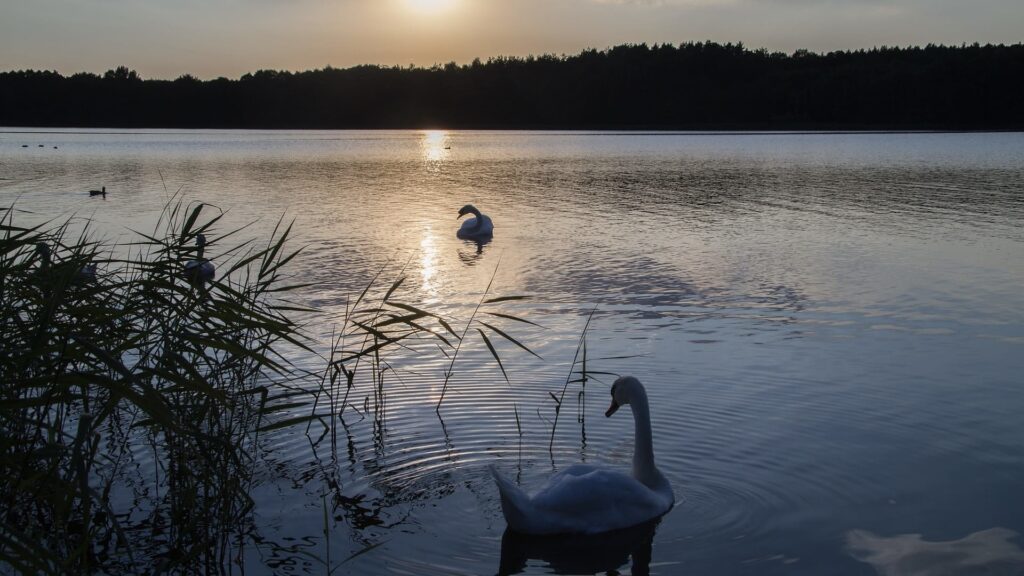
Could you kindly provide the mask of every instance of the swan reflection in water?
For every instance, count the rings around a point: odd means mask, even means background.
[[[492,242],[492,237],[472,240],[468,239],[464,239],[462,243],[466,250],[461,247],[457,250],[460,261],[467,266],[473,266],[482,260],[484,255],[484,247]]]
[[[635,576],[649,575],[652,553],[652,544],[661,516],[642,524],[627,528],[591,535],[578,534],[564,535],[526,535],[507,529],[502,538],[502,546],[498,576],[520,573],[524,570],[528,561],[534,559],[546,562],[555,574],[585,574],[606,573],[613,574],[632,559],[630,573]]]

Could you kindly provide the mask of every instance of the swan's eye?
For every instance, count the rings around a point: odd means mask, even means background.
[[[616,386],[614,383],[611,389],[611,396],[613,397],[615,396]]]

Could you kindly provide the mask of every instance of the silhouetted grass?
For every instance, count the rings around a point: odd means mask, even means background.
[[[287,312],[296,309],[282,298],[297,286],[282,282],[282,268],[297,253],[284,250],[289,228],[277,227],[265,247],[242,243],[219,250],[232,233],[217,235],[219,217],[202,204],[188,206],[178,201],[167,206],[155,231],[116,249],[91,241],[88,232],[68,240],[69,223],[22,227],[15,222],[13,207],[5,210],[0,229],[0,560],[21,573],[55,573],[106,571],[216,571],[232,558],[233,544],[228,537],[246,523],[253,504],[247,493],[261,424],[279,408],[270,398],[274,382],[292,377],[296,371],[276,350],[281,343],[308,349]],[[198,286],[183,275],[184,263],[195,258],[197,235],[207,235],[220,270],[214,282]],[[126,508],[115,505],[113,496],[146,452],[153,460],[152,470],[132,479],[132,504]]]
[[[495,335],[499,336],[539,359],[541,357],[528,347],[505,331],[490,323],[482,321],[478,317],[483,307],[510,301],[516,301],[528,298],[528,296],[520,295],[487,298],[491,291],[500,263],[500,259],[477,305],[474,309],[450,358],[449,366],[445,373],[441,394],[435,409],[439,417],[441,406],[448,388],[449,382],[454,372],[455,363],[469,330],[474,327],[499,368],[506,383],[511,387],[511,383],[504,364],[498,351],[491,339]],[[536,323],[510,314],[483,310],[483,312],[496,318],[515,321],[540,327]],[[513,402],[513,406],[518,435],[522,436],[522,426],[517,403]],[[488,337],[488,331],[493,335]]]
[[[0,568],[25,573],[216,573],[241,563],[248,536],[254,533],[250,492],[261,434],[288,426],[320,424],[323,430],[313,447],[329,433],[334,454],[337,449],[336,427],[349,409],[373,417],[375,437],[383,443],[389,381],[400,378],[392,363],[392,354],[442,354],[450,360],[443,380],[446,388],[469,331],[475,328],[510,386],[507,365],[499,353],[495,335],[537,356],[500,323],[535,323],[493,308],[525,296],[491,297],[493,277],[460,335],[446,319],[403,296],[404,268],[390,284],[380,281],[387,264],[346,307],[320,374],[311,374],[291,363],[297,355],[318,356],[295,318],[313,311],[287,300],[292,291],[308,286],[289,281],[284,269],[300,251],[285,248],[292,229],[280,221],[265,243],[235,241],[242,229],[219,232],[221,213],[204,204],[186,204],[175,198],[166,207],[154,229],[127,245],[111,246],[92,240],[89,229],[71,237],[72,221],[21,227],[11,206],[0,213]],[[201,282],[185,266],[207,258],[218,267],[213,282]],[[349,401],[354,389],[368,386],[362,412]],[[340,496],[341,478],[328,477],[324,485]],[[205,240],[205,254],[196,245],[201,234]]]
[[[579,338],[577,347],[565,382],[559,393],[549,392],[549,396],[554,402],[554,418],[550,421],[551,425],[549,444],[549,452],[553,455],[555,437],[558,421],[564,402],[566,394],[571,384],[580,384],[580,389],[577,393],[577,423],[580,424],[581,442],[586,444],[586,426],[585,409],[586,387],[588,381],[593,380],[600,381],[600,377],[607,376],[618,377],[622,375],[616,372],[596,370],[588,367],[587,335],[590,329],[594,315],[599,307],[595,306],[589,313],[585,324]],[[639,353],[626,355],[607,356],[590,359],[591,365],[594,361],[623,360],[642,357]]]

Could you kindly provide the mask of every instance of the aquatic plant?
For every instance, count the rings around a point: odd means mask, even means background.
[[[245,547],[256,541],[250,493],[260,454],[260,438],[271,431],[303,424],[322,428],[313,447],[330,434],[332,455],[337,453],[337,430],[349,410],[373,418],[375,440],[383,443],[389,380],[402,378],[392,354],[442,353],[448,360],[441,400],[469,331],[474,328],[510,386],[511,382],[495,341],[496,335],[537,356],[500,322],[535,323],[494,307],[526,296],[492,296],[493,275],[460,335],[446,318],[415,303],[403,292],[404,266],[389,284],[381,280],[393,267],[389,260],[345,308],[324,355],[296,318],[317,318],[318,312],[289,300],[294,291],[312,286],[291,281],[284,269],[301,251],[285,249],[292,228],[279,220],[264,245],[254,240],[232,242],[245,228],[219,233],[223,213],[205,204],[186,204],[175,195],[165,208],[153,230],[122,246],[93,240],[89,227],[73,220],[22,227],[9,206],[0,217],[0,567],[26,573],[108,572],[222,572],[242,563]],[[344,504],[341,479],[329,473],[322,479],[334,507]],[[214,261],[219,274],[213,280],[190,273],[190,262]],[[323,362],[324,370],[312,372],[295,364],[300,357]],[[361,410],[352,397],[358,391],[363,398]],[[329,554],[323,564],[335,569]]]
[[[503,296],[488,298],[492,288],[500,263],[500,258],[488,283],[471,315],[451,356],[449,366],[445,373],[442,389],[435,411],[440,415],[440,409],[449,385],[450,380],[454,373],[455,363],[467,334],[471,328],[475,328],[481,339],[499,367],[506,384],[512,385],[500,355],[492,341],[494,335],[499,336],[512,343],[537,358],[542,358],[523,343],[495,325],[478,319],[482,307],[510,301],[524,300],[529,297],[524,295]],[[526,319],[503,312],[484,311],[484,313],[498,319],[510,320],[540,327],[540,325]],[[517,404],[513,403],[513,408],[518,434],[522,436],[522,426]],[[492,333],[492,337],[488,337],[488,332]]]
[[[558,394],[549,391],[549,396],[554,403],[554,417],[550,420],[551,428],[549,443],[549,451],[553,456],[554,443],[559,417],[570,385],[579,384],[580,388],[576,395],[577,401],[577,423],[580,424],[581,442],[586,444],[586,428],[585,409],[586,388],[587,382],[605,376],[619,377],[620,373],[588,369],[587,342],[587,335],[598,307],[594,306],[587,315],[566,380]],[[620,355],[614,356],[599,357],[590,361],[622,360],[639,357],[641,355]]]
[[[300,374],[279,352],[282,344],[309,350],[288,312],[300,309],[283,298],[300,285],[284,282],[281,269],[298,253],[284,250],[290,228],[279,223],[264,247],[246,241],[215,254],[224,273],[210,284],[196,285],[183,276],[184,264],[195,256],[197,235],[208,235],[212,249],[220,247],[235,231],[218,235],[215,226],[221,217],[202,204],[187,205],[177,199],[166,207],[154,232],[126,246],[106,246],[91,239],[88,224],[77,238],[67,239],[73,222],[22,226],[15,222],[15,207],[5,208],[0,226],[0,564],[24,573],[152,571],[211,570],[229,563],[241,544],[230,539],[248,523],[252,502],[248,495],[258,437],[262,424],[283,408],[281,386]],[[87,269],[96,271],[87,281],[80,272]],[[47,247],[48,258],[41,258],[39,246]]]
[[[385,377],[389,373],[401,378],[387,358],[387,352],[391,347],[413,352],[414,343],[425,339],[434,342],[442,351],[459,337],[442,316],[407,302],[399,297],[399,291],[406,279],[404,266],[390,285],[380,284],[381,277],[391,264],[390,259],[373,276],[355,300],[347,302],[340,324],[332,334],[329,356],[309,413],[289,420],[288,424],[307,421],[307,433],[313,420],[320,423],[324,434],[330,432],[332,445],[336,445],[336,427],[331,424],[334,418],[343,419],[347,408],[364,416],[370,412],[380,435],[386,422],[386,400]],[[350,402],[350,398],[358,383],[357,375],[367,373],[371,393],[365,397],[362,411]],[[326,411],[321,408],[321,403],[326,404]]]

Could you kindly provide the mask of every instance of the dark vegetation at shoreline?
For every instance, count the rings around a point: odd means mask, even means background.
[[[396,367],[403,354],[442,354],[450,360],[443,383],[456,368],[457,349],[468,342],[483,343],[508,383],[509,364],[495,344],[530,351],[506,324],[534,323],[501,310],[526,296],[494,296],[489,285],[460,337],[446,318],[405,301],[403,266],[391,284],[382,277],[393,270],[390,260],[346,306],[343,317],[322,318],[317,311],[292,301],[295,291],[314,286],[297,283],[285,269],[300,252],[286,247],[292,228],[280,222],[265,239],[239,240],[243,228],[219,232],[220,213],[205,205],[170,200],[153,233],[137,233],[132,243],[116,246],[94,240],[88,224],[75,220],[22,225],[32,214],[15,206],[0,206],[0,573],[51,574],[84,573],[125,574],[231,573],[245,566],[246,550],[258,547],[264,556],[299,554],[282,544],[263,537],[254,513],[253,484],[287,474],[267,463],[268,436],[281,429],[305,430],[312,451],[326,452],[334,464],[345,449],[346,419],[372,419],[374,433],[383,436],[388,396],[399,377]],[[325,465],[303,481],[322,493],[324,505],[323,550],[303,552],[303,560],[332,571],[348,560],[330,557],[330,532],[367,515],[357,499],[346,497],[343,475],[335,465]],[[325,354],[312,331],[318,318],[334,323]],[[217,277],[204,281],[188,270],[194,261],[216,262]],[[312,362],[313,370],[300,368],[304,358]],[[379,545],[372,542],[350,558]]]
[[[480,128],[825,129],[1024,129],[1024,109],[1018,102],[1024,87],[1024,44],[883,48],[819,54],[800,50],[792,54],[746,49],[742,44],[623,45],[601,51],[588,50],[572,56],[500,57],[461,66],[454,63],[429,68],[362,66],[345,69],[328,68],[297,73],[262,70],[233,81],[225,78],[203,81],[187,75],[174,80],[144,80],[125,66],[99,75],[82,73],[66,77],[51,71],[0,72],[0,125],[44,127],[224,128]]]

